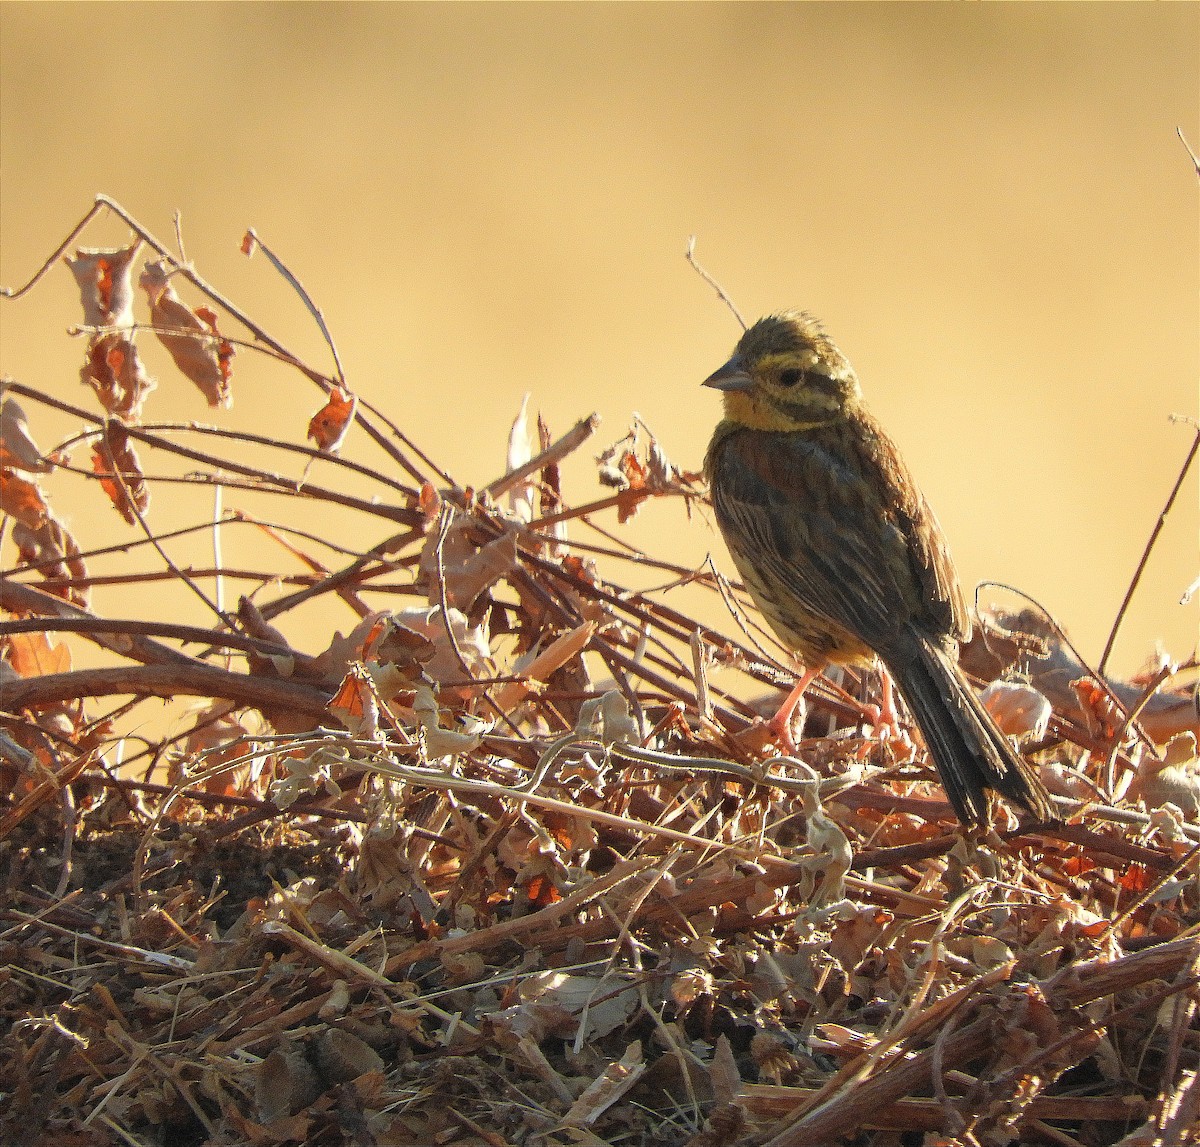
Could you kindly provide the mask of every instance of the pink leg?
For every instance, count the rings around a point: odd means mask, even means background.
[[[895,707],[895,700],[893,680],[887,668],[880,665],[881,685],[881,704],[874,731],[876,735],[882,736],[885,730],[899,730],[899,717]]]
[[[889,734],[894,734],[903,738],[898,714],[896,710],[893,680],[887,668],[880,664],[881,706],[867,706],[868,711],[872,714],[870,739],[859,750],[859,757],[868,757],[871,751],[870,741],[876,740],[883,741],[889,739]]]
[[[804,693],[809,685],[821,672],[821,668],[811,669],[806,667],[774,716],[770,720],[768,727],[779,739],[788,753],[794,752],[796,747],[791,735],[791,720],[794,711],[801,701]]]

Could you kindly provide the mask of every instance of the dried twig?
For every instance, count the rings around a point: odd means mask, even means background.
[[[1200,450],[1200,428],[1197,428],[1191,445],[1163,508],[1158,516],[1118,611],[1097,668],[1097,673],[1102,679],[1119,630],[1152,551],[1194,460]]]

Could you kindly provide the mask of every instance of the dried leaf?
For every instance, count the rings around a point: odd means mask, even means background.
[[[363,643],[361,657],[371,665],[372,676],[384,699],[391,699],[401,688],[411,688],[414,684],[425,680],[424,666],[433,659],[437,651],[435,643],[422,634],[400,623],[391,615],[384,615]]]
[[[321,1092],[319,1077],[298,1043],[290,1043],[275,1048],[260,1064],[257,1071],[255,1095],[259,1117],[264,1123],[271,1124],[295,1114],[313,1102]]]
[[[480,548],[473,539],[474,528],[469,517],[457,516],[443,536],[439,532],[431,531],[421,552],[419,582],[427,590],[431,604],[440,604],[443,582],[447,604],[468,613],[482,594],[514,568],[517,561],[517,535],[515,530],[510,530]]]
[[[517,564],[517,534],[511,530],[481,547],[469,557],[445,571],[447,602],[469,613],[481,595],[513,570]]]
[[[555,1009],[578,1019],[568,1032],[558,1029],[579,1041],[590,1042],[624,1025],[636,1014],[640,1006],[640,998],[636,985],[618,974],[600,977],[567,974],[559,971],[549,971],[529,977],[521,984],[520,995],[527,1003]]]
[[[140,421],[143,404],[148,395],[156,388],[156,382],[146,374],[135,343],[125,334],[113,333],[95,337],[89,344],[84,363],[80,370],[81,382],[92,387],[100,403],[108,415],[132,423]]]
[[[124,425],[114,419],[105,422],[103,436],[92,449],[93,471],[101,477],[101,484],[113,505],[131,526],[137,522],[136,510],[144,514],[149,505],[150,496],[135,449]]]
[[[1139,778],[1140,795],[1148,807],[1157,808],[1169,803],[1175,805],[1192,824],[1200,820],[1200,761],[1197,757],[1197,739],[1195,733],[1186,730],[1172,738],[1166,746],[1162,763],[1144,760]]]
[[[623,439],[597,457],[599,479],[602,484],[619,490],[644,490],[647,471],[633,450],[625,447]]]
[[[52,644],[45,633],[16,633],[9,636],[9,650],[8,659],[12,667],[21,677],[32,677],[68,672],[73,665],[69,648],[63,643]]]
[[[318,449],[327,453],[336,453],[340,448],[353,421],[357,405],[357,396],[336,386],[330,390],[326,404],[311,417],[306,436],[315,443]]]
[[[422,485],[417,501],[416,507],[422,514],[425,529],[428,530],[439,518],[442,508],[442,498],[432,484],[426,480]]]
[[[252,754],[249,739],[257,731],[248,724],[246,713],[230,712],[227,702],[216,701],[194,709],[195,724],[180,746],[181,761],[196,762],[194,769],[190,763],[187,770],[202,772],[204,791],[228,795],[244,792],[249,784],[258,779],[266,765],[263,755]],[[177,782],[183,779],[182,770],[176,765],[172,772],[172,779]],[[247,756],[251,757],[236,768],[223,768],[231,763]]]
[[[422,685],[417,688],[412,708],[423,731],[426,757],[432,761],[469,752],[482,744],[482,736],[473,732],[463,733],[442,729],[439,719],[440,710],[432,691],[428,686]]]
[[[343,679],[337,692],[328,705],[329,710],[352,735],[360,737],[373,737],[379,729],[379,705],[375,687],[368,670],[362,664],[353,664]]]
[[[635,517],[643,501],[651,495],[644,489],[628,489],[622,491],[618,497],[617,507],[619,524],[625,524]]]
[[[272,798],[280,809],[289,808],[301,795],[322,790],[335,798],[341,795],[341,788],[335,779],[349,764],[347,744],[331,739],[320,744],[316,750],[308,754],[296,752],[286,754],[279,759],[279,766],[285,774],[272,783],[270,791]]]
[[[19,520],[13,526],[12,537],[22,563],[37,566],[39,575],[44,578],[83,581],[89,576],[86,564],[80,554],[80,547],[65,526],[51,513],[47,512],[46,518],[38,528],[32,529]],[[90,587],[82,586],[47,587],[49,592],[81,606],[87,606],[90,596]],[[0,471],[0,486],[3,477]]]
[[[590,699],[581,706],[577,729],[584,736],[597,736],[604,745],[623,743],[640,743],[641,733],[630,711],[628,702],[618,689],[610,689],[599,697]]]
[[[0,467],[0,511],[11,516],[31,530],[37,531],[45,524],[50,512],[42,490],[35,482],[20,477],[10,469]]]
[[[332,1084],[347,1082],[369,1072],[381,1072],[384,1068],[384,1062],[377,1052],[353,1033],[336,1028],[328,1028],[319,1035],[314,1045],[314,1056],[318,1069],[326,1082]]]
[[[701,478],[698,473],[682,471],[671,462],[653,434],[646,433],[647,441],[643,454],[638,454],[642,439],[638,428],[645,425],[638,419],[626,436],[603,452],[597,459],[600,483],[619,490],[641,495],[660,495],[670,493],[695,494],[694,484]],[[637,504],[631,500],[631,508]]]
[[[1041,692],[1029,685],[1017,682],[995,680],[981,694],[980,699],[1006,735],[1036,741],[1041,740],[1046,732],[1052,712],[1051,703]]]
[[[426,674],[435,682],[463,677],[463,668],[447,634],[447,629],[440,607],[416,607],[400,611],[393,615],[395,622],[432,642],[435,650],[433,657],[423,663]],[[470,626],[465,615],[458,609],[452,608],[446,613],[458,650],[463,655],[471,674],[489,671],[490,650],[486,628],[482,625]]]
[[[1111,737],[1123,722],[1123,715],[1106,690],[1101,687],[1093,677],[1083,677],[1070,682],[1070,687],[1089,722],[1105,737]]]
[[[528,425],[528,407],[531,395],[526,391],[517,415],[510,429],[506,457],[506,474],[516,471],[530,461],[533,456],[531,438]],[[530,478],[509,490],[509,506],[514,516],[520,521],[526,523],[532,520],[535,485]]]
[[[45,457],[30,433],[26,416],[21,406],[13,398],[6,398],[0,406],[0,468],[21,470],[32,473],[46,473],[54,468],[54,462]]]
[[[628,1045],[620,1061],[609,1065],[604,1072],[585,1089],[563,1118],[563,1125],[568,1126],[592,1123],[630,1089],[646,1070],[640,1040]]]
[[[741,1089],[742,1083],[730,1041],[726,1035],[722,1034],[717,1039],[712,1061],[708,1069],[714,1095],[720,1102],[731,1102],[736,1099]]]
[[[170,268],[165,262],[147,263],[138,283],[146,291],[151,307],[151,317],[157,337],[170,354],[178,369],[202,391],[210,407],[228,408],[232,405],[231,368],[235,347],[219,333],[216,313],[206,307],[190,308],[177,296],[170,280]]]
[[[140,238],[127,248],[108,249],[98,248],[80,248],[73,259],[68,256],[63,259],[74,275],[80,290],[85,325],[95,327],[130,327],[134,323],[131,267],[142,245]]]

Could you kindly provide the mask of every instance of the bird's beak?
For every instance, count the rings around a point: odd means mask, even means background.
[[[746,371],[743,361],[738,355],[734,355],[731,359],[706,379],[702,384],[724,392],[751,390],[754,385],[754,380]]]

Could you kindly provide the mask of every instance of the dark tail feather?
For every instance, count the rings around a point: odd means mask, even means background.
[[[884,660],[915,718],[954,810],[964,824],[984,824],[988,822],[987,787],[995,790],[1043,822],[1057,819],[1043,783],[996,725],[960,669],[943,648],[913,633],[905,649]]]

